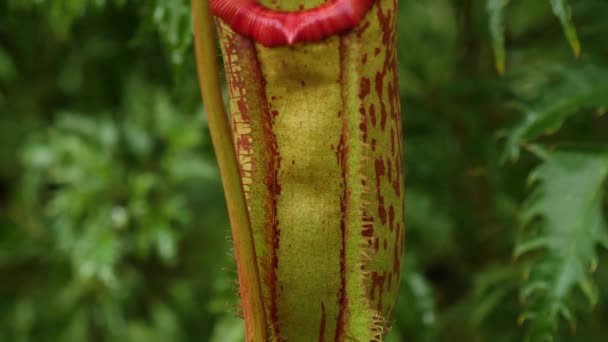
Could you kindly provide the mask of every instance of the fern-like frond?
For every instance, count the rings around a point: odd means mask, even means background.
[[[551,6],[554,14],[560,21],[564,30],[564,33],[572,49],[575,56],[577,57],[580,55],[581,47],[576,29],[572,20],[571,9],[567,0],[550,0]]]
[[[596,246],[601,244],[605,246],[608,239],[606,232],[606,224],[602,209],[603,185],[608,175],[608,152],[592,153],[577,151],[549,151],[534,145],[532,149],[544,162],[531,174],[529,179],[535,186],[523,211],[523,224],[525,229],[515,250],[515,257],[531,252],[536,253],[530,264],[526,273],[526,281],[521,290],[521,297],[526,307],[519,321],[529,321],[528,340],[533,341],[552,341],[561,316],[574,325],[574,317],[568,301],[574,290],[578,287],[588,298],[592,306],[598,301],[591,275],[597,264]]]
[[[496,69],[500,75],[504,74],[506,54],[505,41],[504,24],[503,26],[504,10],[511,0],[486,0],[486,8],[489,17],[488,26],[492,41],[492,46],[494,53]],[[569,4],[568,0],[549,0],[553,13],[559,20],[563,28],[565,36],[576,58],[578,58],[581,51],[581,46],[577,31],[572,19],[572,10]]]
[[[487,0],[486,7],[489,17],[489,28],[491,36],[495,59],[495,65],[498,73],[502,75],[505,70],[506,49],[505,46],[505,37],[503,23],[503,13],[510,0]]]
[[[556,133],[568,118],[578,113],[584,108],[594,108],[608,105],[608,68],[591,64],[582,66],[558,70],[558,78],[553,86],[547,86],[543,92],[542,97],[531,106],[522,105],[524,113],[523,118],[512,128],[508,134],[504,158],[518,159],[521,145],[526,144],[543,135]]]

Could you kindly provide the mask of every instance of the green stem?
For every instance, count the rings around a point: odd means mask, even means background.
[[[191,0],[194,25],[195,45],[198,72],[201,91],[208,117],[208,123],[225,193],[232,231],[235,250],[243,314],[245,319],[247,341],[260,342],[267,342],[267,329],[265,312],[257,264],[257,260],[247,206],[241,182],[239,167],[235,154],[230,124],[226,112],[223,101],[216,57],[214,22],[209,7],[208,0]]]

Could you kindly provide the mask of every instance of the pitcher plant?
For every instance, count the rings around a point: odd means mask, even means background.
[[[202,92],[228,204],[236,255],[241,300],[248,341],[380,341],[389,329],[398,293],[405,236],[402,129],[396,55],[396,30],[397,0],[210,0],[192,0],[197,58]],[[229,96],[230,122],[224,110],[216,61],[215,31],[218,32]]]

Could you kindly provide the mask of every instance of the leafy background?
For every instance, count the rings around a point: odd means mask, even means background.
[[[184,0],[5,0],[0,3],[0,341],[243,341],[243,324],[236,316],[235,277],[224,202],[195,79],[188,1]],[[608,159],[608,27],[608,3],[604,0],[509,0],[400,0],[399,57],[404,118],[408,229],[406,261],[396,320],[388,341],[604,341],[608,340],[608,241],[606,230]]]

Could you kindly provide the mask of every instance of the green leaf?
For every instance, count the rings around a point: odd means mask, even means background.
[[[225,316],[216,324],[214,330],[210,339],[210,342],[239,342],[245,340],[245,325],[243,320],[237,317],[229,316]]]
[[[594,306],[597,301],[597,293],[591,279],[591,270],[596,262],[596,248],[606,237],[606,224],[603,214],[603,185],[608,175],[608,152],[604,151],[598,153],[565,150],[549,151],[534,145],[532,151],[543,158],[543,162],[530,176],[535,186],[523,211],[523,225],[528,228],[522,233],[521,240],[516,247],[516,253],[536,252],[529,266],[527,281],[521,289],[521,297],[527,305],[521,316],[530,322],[528,336],[530,341],[550,340],[557,330],[559,317],[564,317],[574,325],[573,309],[568,301],[574,289],[580,288]]]
[[[175,263],[179,255],[178,247],[185,230],[191,223],[190,200],[183,191],[193,180],[212,173],[208,160],[201,157],[201,148],[204,143],[199,116],[180,114],[166,92],[147,86],[140,81],[133,80],[127,87],[127,99],[120,110],[127,113],[111,118],[107,115],[92,116],[66,112],[58,114],[57,120],[46,130],[33,133],[23,148],[22,157],[24,169],[23,196],[29,211],[38,215],[37,220],[51,232],[53,249],[60,255],[71,262],[76,278],[87,281],[95,280],[112,289],[119,285],[125,263],[132,258],[144,260],[153,252],[166,265]]]
[[[50,1],[32,0],[10,0],[8,3],[10,9],[30,9],[36,6],[43,7],[48,18],[51,27],[55,33],[61,37],[68,38],[72,27],[75,22],[86,15],[91,9],[99,10],[105,6],[111,4],[121,6],[125,4],[127,0],[54,0]]]
[[[554,13],[559,19],[562,25],[564,32],[569,43],[573,51],[574,55],[578,58],[580,54],[581,48],[576,29],[572,20],[571,13],[571,9],[569,5],[567,0],[550,0],[551,6]]]
[[[170,60],[173,65],[179,65],[183,63],[184,58],[190,51],[192,43],[192,23],[189,2],[184,0],[164,1],[166,0],[157,0],[154,5],[152,13],[152,18],[155,26],[169,50],[170,54]]]
[[[471,300],[473,300],[475,304],[470,317],[472,324],[477,327],[482,327],[486,321],[490,320],[491,315],[503,310],[502,306],[517,289],[519,282],[520,267],[511,263],[501,265],[493,265],[487,269],[477,274],[474,279],[474,289]]]
[[[7,83],[12,81],[16,78],[17,74],[17,69],[13,59],[7,51],[0,45],[0,83]]]
[[[554,85],[545,87],[540,98],[532,105],[521,105],[524,111],[522,120],[509,131],[503,159],[509,159],[516,160],[519,156],[520,147],[543,135],[552,134],[558,131],[567,119],[584,109],[604,106],[608,105],[608,68],[590,64],[580,67],[565,69],[559,69],[557,73],[558,77]]]
[[[435,298],[432,290],[432,286],[424,275],[406,266],[409,271],[405,273],[400,286],[399,303],[395,308],[395,313],[396,325],[401,327],[408,338],[412,340],[421,341],[434,341],[435,330],[438,326]],[[397,340],[399,333],[391,334],[393,340]]]
[[[505,44],[505,39],[503,23],[503,13],[510,0],[487,0],[486,7],[489,14],[489,26],[495,58],[495,64],[497,71],[500,75],[503,75],[505,70],[505,57],[506,53]]]

